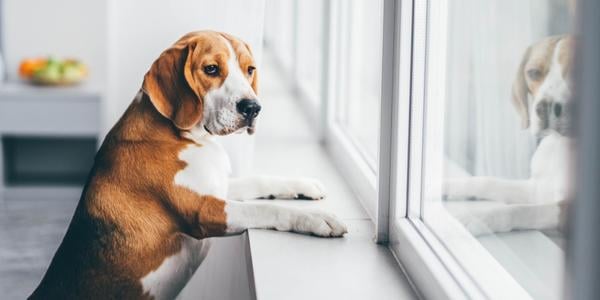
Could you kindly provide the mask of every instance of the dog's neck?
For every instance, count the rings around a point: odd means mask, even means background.
[[[174,126],[172,122],[163,116],[155,109],[150,100],[148,95],[140,91],[134,100],[117,123],[111,130],[107,136],[109,138],[121,141],[171,141],[180,139],[180,130]]]

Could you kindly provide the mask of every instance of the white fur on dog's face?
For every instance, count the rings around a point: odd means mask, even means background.
[[[546,76],[533,96],[530,112],[531,124],[531,129],[532,133],[539,136],[545,134],[543,131],[547,129],[552,129],[560,133],[567,134],[571,129],[571,112],[572,92],[568,82],[569,78],[565,71],[566,65],[559,59],[562,51],[569,51],[564,49],[569,45],[562,39],[556,43],[553,51],[552,56]],[[557,115],[558,108],[560,106],[560,114]]]
[[[236,104],[242,99],[257,99],[257,96],[250,84],[247,77],[247,71],[242,71],[238,57],[231,44],[226,38],[222,37],[223,42],[226,43],[229,53],[229,57],[226,63],[227,75],[222,85],[215,89],[208,91],[204,97],[203,121],[198,126],[202,127],[212,134],[223,135],[229,134],[237,131],[241,132],[246,128],[250,134],[253,132],[256,121],[252,119],[249,124],[236,109]]]

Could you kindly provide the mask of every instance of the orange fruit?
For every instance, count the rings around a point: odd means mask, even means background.
[[[46,64],[47,63],[47,59],[43,58],[35,58],[31,59],[25,59],[21,61],[19,68],[19,75],[23,77],[24,78],[31,78],[35,72],[43,68]]]

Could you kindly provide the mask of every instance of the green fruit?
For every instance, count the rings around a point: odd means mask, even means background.
[[[68,81],[76,81],[80,79],[81,79],[82,75],[83,75],[79,67],[71,64],[72,65],[66,65],[63,67],[62,78],[63,80]]]
[[[34,78],[45,82],[58,82],[61,78],[61,74],[60,65],[56,64],[52,64],[48,63],[45,67],[39,70],[34,74]]]
[[[58,60],[52,57],[49,57],[47,61],[47,66],[60,66],[61,64],[62,63]]]

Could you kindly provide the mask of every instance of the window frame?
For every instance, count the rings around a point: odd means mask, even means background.
[[[337,167],[341,172],[373,222],[378,219],[377,182],[377,171],[373,169],[373,165],[377,166],[376,159],[374,163],[366,157],[364,151],[351,135],[347,133],[339,122],[336,99],[343,98],[342,92],[343,88],[342,82],[345,82],[344,62],[348,60],[348,55],[343,46],[348,42],[341,31],[346,29],[343,21],[347,19],[351,6],[347,1],[333,0],[328,2],[329,6],[325,10],[329,16],[324,36],[328,37],[327,48],[325,71],[327,86],[324,96],[326,107],[326,112],[324,124],[324,146]]]
[[[265,29],[265,39],[267,52],[271,50],[280,74],[287,87],[292,90],[296,97],[297,103],[304,114],[309,120],[317,137],[320,141],[324,141],[324,128],[326,121],[326,111],[321,107],[326,107],[327,91],[328,82],[327,73],[329,69],[324,62],[322,68],[323,76],[319,84],[320,93],[312,93],[307,90],[307,85],[302,79],[298,71],[299,59],[298,49],[299,41],[299,0],[289,0],[287,4],[286,1],[271,1],[271,7],[267,3],[266,10],[272,9],[271,13],[276,12],[274,15],[278,16],[277,20],[282,22],[290,26],[275,26],[275,24],[266,24]],[[322,35],[322,43],[320,51],[323,61],[327,60],[329,52],[329,42],[328,32],[329,24],[326,22],[329,15],[329,2],[323,2],[322,13],[323,22]],[[281,16],[289,13],[290,18],[286,20]],[[288,48],[283,45],[289,42]],[[283,39],[286,35],[289,39]]]
[[[600,191],[597,184],[597,179],[600,175],[597,158],[600,142],[596,129],[600,124],[600,118],[596,115],[600,110],[600,105],[596,99],[600,89],[596,83],[600,77],[600,61],[597,54],[600,49],[600,39],[597,34],[597,29],[600,24],[597,14],[600,9],[600,3],[593,0],[577,1],[575,10],[578,18],[576,31],[581,38],[577,51],[576,74],[576,88],[580,105],[578,109],[579,121],[578,119],[580,143],[576,155],[578,159],[577,166],[577,175],[579,179],[576,184],[578,195],[572,213],[578,217],[569,219],[572,234],[568,246],[571,252],[567,256],[567,272],[571,275],[566,278],[566,299],[591,299],[597,297],[600,288],[594,279],[600,266],[600,256],[597,250],[600,244],[600,239],[594,231],[600,223],[598,216],[599,207],[597,200],[600,196]],[[585,77],[588,80],[577,80]]]
[[[327,87],[326,80],[327,73],[324,71],[327,69],[324,62],[327,57],[327,42],[328,40],[326,35],[328,27],[326,23],[329,12],[329,7],[328,2],[318,2],[321,8],[322,27],[320,28],[322,37],[319,51],[321,56],[323,70],[321,79],[318,83],[319,89],[316,93],[312,93],[308,83],[304,81],[299,71],[299,65],[306,62],[301,62],[299,49],[300,41],[300,34],[301,26],[299,26],[300,18],[299,13],[301,4],[300,0],[293,0],[294,13],[293,26],[293,45],[294,51],[292,76],[293,90],[298,99],[300,99],[299,103],[304,111],[305,115],[309,117],[312,124],[315,124],[315,128],[319,133],[319,139],[323,138],[322,134],[325,115],[320,112],[320,107],[324,106],[325,95],[324,91]]]
[[[377,157],[374,161],[365,156],[365,152],[351,135],[346,132],[342,125],[338,121],[338,112],[336,108],[336,100],[343,96],[339,93],[343,87],[340,83],[345,80],[343,66],[348,54],[342,46],[346,41],[344,35],[339,33],[346,29],[342,21],[349,16],[350,6],[345,0],[333,0],[323,2],[322,54],[323,62],[321,69],[322,74],[320,100],[311,99],[311,93],[306,92],[306,86],[300,82],[298,74],[294,69],[299,64],[297,52],[298,48],[298,9],[298,0],[291,0],[287,6],[279,3],[272,8],[276,10],[285,10],[292,7],[291,33],[291,48],[293,53],[283,53],[292,56],[291,66],[287,65],[285,58],[278,55],[281,50],[286,50],[280,34],[281,29],[267,29],[266,40],[275,52],[276,63],[280,66],[280,70],[289,86],[295,93],[299,106],[314,126],[315,133],[319,138],[336,166],[365,209],[370,219],[374,222],[382,219],[378,217],[378,203],[377,164]]]
[[[344,29],[344,0],[331,0],[324,3],[322,84],[320,97],[321,109],[302,92],[297,80],[296,72],[287,80],[297,93],[300,104],[317,126],[324,146],[339,170],[360,201],[376,228],[375,237],[377,243],[387,245],[420,294],[426,298],[511,298],[526,299],[531,297],[511,275],[440,205],[429,207],[427,214],[434,214],[438,222],[423,221],[423,187],[425,139],[424,133],[428,111],[427,102],[433,97],[441,97],[428,90],[433,84],[445,84],[445,61],[431,62],[431,42],[438,43],[438,51],[443,54],[445,37],[444,26],[446,0],[383,0],[381,105],[380,109],[379,150],[376,170],[368,163],[359,147],[337,122],[336,100],[339,96],[344,74],[342,66],[348,54],[343,50],[344,36],[340,32]],[[452,242],[442,241],[438,235],[441,230],[453,238]],[[293,23],[295,36],[298,29],[296,10]],[[442,68],[432,72],[428,70],[428,64]],[[298,64],[296,55],[293,56],[293,67]],[[291,39],[296,50],[297,37]],[[299,0],[292,0],[295,8]],[[437,25],[435,32],[430,29]]]
[[[445,82],[445,61],[429,61],[441,58],[445,53],[431,53],[431,49],[444,52],[445,37],[446,1],[426,0],[384,0],[384,48],[383,65],[394,67],[382,70],[385,80],[382,84],[382,110],[381,135],[389,137],[380,139],[379,206],[377,229],[377,242],[387,243],[399,262],[404,268],[421,294],[427,298],[509,298],[528,299],[532,298],[510,274],[451,216],[442,207],[428,204],[428,214],[434,214],[436,222],[425,222],[423,218],[424,197],[423,177],[424,173],[426,144],[425,135],[429,101],[443,99],[443,95],[435,94]],[[444,232],[444,242],[438,237],[439,232]],[[429,71],[434,65],[437,70]]]

